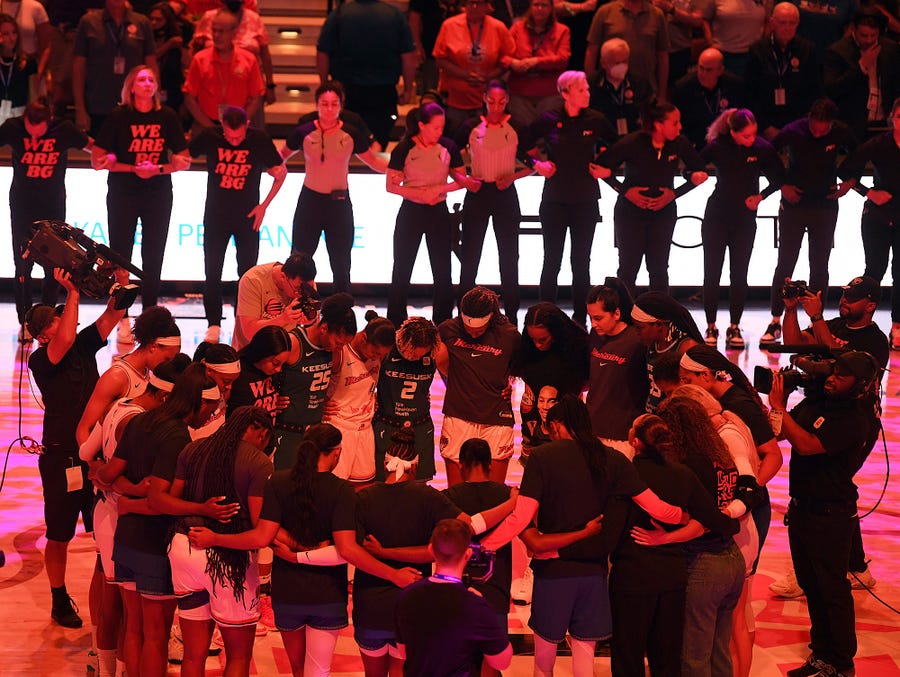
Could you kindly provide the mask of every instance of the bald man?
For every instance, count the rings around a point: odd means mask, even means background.
[[[815,46],[812,42],[797,34],[800,18],[800,10],[790,2],[781,2],[774,7],[769,23],[770,31],[750,47],[744,76],[750,107],[755,113],[761,134],[768,140],[773,139],[784,125],[805,115],[814,100],[821,96],[822,82]]]
[[[680,109],[683,132],[697,148],[705,147],[705,138],[708,127],[727,108],[743,107],[747,104],[743,81],[738,77],[725,70],[723,53],[715,48],[709,48],[700,53],[696,69],[679,80],[673,89],[672,102]]]
[[[630,50],[628,43],[620,38],[611,38],[602,44],[600,50],[600,67],[595,78],[591,83],[591,107],[602,112],[615,128],[619,138],[640,128],[640,114],[643,104],[653,96],[653,90],[649,82],[644,78],[631,72],[629,68]]]

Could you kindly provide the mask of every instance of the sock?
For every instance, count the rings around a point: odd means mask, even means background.
[[[65,585],[64,585],[57,588],[51,587],[52,602],[54,607],[59,606],[66,606],[69,602],[69,596]]]
[[[116,677],[125,677],[126,673],[125,662],[117,658],[116,659],[116,674],[115,672]]]
[[[271,582],[266,582],[264,583],[260,583],[259,590],[260,595],[270,595],[271,591]]]
[[[116,649],[98,649],[99,667],[99,677],[115,677],[117,668],[116,653]]]

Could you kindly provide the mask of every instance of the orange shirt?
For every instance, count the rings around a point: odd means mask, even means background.
[[[195,98],[203,112],[214,121],[219,118],[219,105],[234,105],[246,108],[251,100],[264,94],[265,88],[256,57],[247,50],[235,46],[230,61],[223,61],[216,55],[213,47],[208,47],[198,52],[192,59],[183,90]]]

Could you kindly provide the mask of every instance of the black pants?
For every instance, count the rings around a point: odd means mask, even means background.
[[[782,203],[779,213],[779,242],[777,262],[771,290],[771,311],[773,316],[781,315],[784,310],[782,291],[785,278],[793,275],[801,247],[804,233],[808,232],[808,244],[810,276],[808,281],[811,291],[823,291],[823,303],[827,294],[829,277],[828,266],[834,235],[838,212],[837,205],[824,207],[787,207]]]
[[[501,192],[494,183],[484,183],[477,193],[467,192],[462,215],[462,244],[459,298],[476,285],[476,278],[489,221],[492,220],[497,244],[502,296],[506,315],[515,324],[519,308],[518,267],[519,245],[518,236],[521,214],[516,188],[512,186]]]
[[[542,226],[542,235],[544,251],[544,258],[540,281],[540,300],[545,301],[556,302],[558,290],[558,277],[561,266],[567,229],[571,232],[571,251],[573,316],[576,321],[584,324],[587,318],[586,297],[590,287],[590,260],[594,235],[599,215],[599,207],[596,199],[577,203],[561,203],[544,199],[540,204],[539,213]]]
[[[382,150],[386,147],[395,123],[397,112],[397,93],[395,85],[385,85],[367,86],[348,84],[346,88],[346,108],[360,115],[372,133],[376,141],[381,144]]]
[[[451,239],[452,221],[445,202],[435,205],[422,205],[404,199],[398,212],[393,240],[394,258],[391,285],[388,298],[387,317],[397,326],[407,318],[406,306],[412,272],[420,244],[424,235],[431,265],[433,280],[433,322],[437,324],[451,317],[453,306],[453,294],[451,274]]]
[[[235,244],[237,263],[237,273],[239,278],[257,263],[259,248],[259,233],[253,230],[252,219],[235,216],[231,218],[207,213],[204,217],[204,256],[205,270],[204,305],[206,320],[210,326],[221,324],[223,307],[222,274],[227,247],[233,236]]]
[[[339,194],[345,199],[336,199],[330,194],[319,193],[304,186],[301,190],[293,221],[292,245],[293,251],[301,251],[313,255],[317,249],[321,235],[324,231],[325,242],[333,275],[333,292],[350,292],[351,253],[355,234],[352,204],[346,193]]]
[[[889,254],[893,253],[891,268],[892,282],[891,305],[891,318],[893,322],[900,322],[900,233],[898,229],[900,222],[891,211],[875,208],[867,202],[864,209],[861,221],[861,228],[865,259],[865,274],[881,282],[887,269]]]
[[[126,259],[131,261],[134,244],[137,222],[141,220],[141,255],[143,276],[141,280],[142,305],[144,309],[157,305],[160,286],[161,273],[173,203],[172,189],[168,185],[165,189],[131,193],[120,193],[110,189],[107,196],[110,247]]]
[[[726,248],[729,253],[729,275],[730,279],[729,298],[730,322],[736,325],[740,323],[746,302],[748,287],[747,279],[751,255],[756,233],[756,214],[747,209],[744,205],[738,205],[729,214],[723,206],[716,209],[707,208],[701,228],[704,258],[703,300],[707,323],[712,324],[716,322],[721,278]]]
[[[14,281],[14,291],[16,308],[19,324],[23,324],[25,313],[33,305],[31,272],[35,263],[23,259],[21,255],[25,244],[32,234],[31,226],[35,221],[47,219],[56,220],[65,220],[65,196],[60,201],[45,195],[41,196],[43,202],[38,204],[18,198],[10,193],[10,216],[15,276]],[[54,280],[52,270],[45,270],[41,296],[41,302],[50,305],[56,305],[59,295],[60,285]]]
[[[610,599],[613,623],[613,634],[611,640],[611,667],[613,677],[641,677],[645,674],[644,663],[645,653],[652,677],[681,677],[681,650],[685,608],[685,589],[651,594],[634,593],[618,591],[615,585],[610,585]]]
[[[847,575],[854,523],[858,523],[855,504],[828,504],[809,507],[792,500],[786,519],[792,559],[798,582],[806,595],[810,620],[810,647],[814,656],[840,670],[852,669],[857,647],[854,604]]]
[[[614,210],[616,244],[619,254],[618,277],[633,291],[642,260],[646,257],[646,265],[649,276],[649,288],[654,291],[669,292],[668,272],[669,256],[677,215],[677,209],[674,201],[661,210],[653,211],[639,208],[624,197],[620,195]]]

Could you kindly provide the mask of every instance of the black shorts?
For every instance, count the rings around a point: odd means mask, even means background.
[[[62,542],[68,542],[74,537],[77,522],[80,514],[84,525],[85,532],[89,533],[93,531],[93,507],[94,497],[93,486],[88,477],[88,465],[79,459],[77,452],[71,454],[56,452],[42,454],[38,459],[44,499],[44,513],[47,539]],[[81,468],[82,488],[76,491],[68,491],[66,471],[71,467]]]

